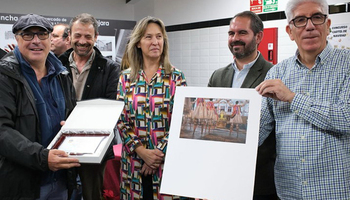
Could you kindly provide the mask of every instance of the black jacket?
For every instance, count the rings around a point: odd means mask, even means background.
[[[85,84],[81,100],[95,99],[98,98],[112,99],[116,100],[116,96],[120,72],[120,65],[116,62],[110,59],[104,57],[98,49],[94,46],[95,54],[95,59],[94,59],[88,76]],[[71,67],[69,61],[69,57],[73,49],[71,48],[61,55],[59,58],[64,66],[67,68],[71,76]],[[103,160],[114,158],[114,155],[112,145],[114,144],[111,144]]]
[[[17,60],[12,52],[4,56],[0,62],[0,199],[34,199],[39,198],[41,177],[42,172],[49,170],[48,165],[48,150],[40,144],[41,140],[41,133],[38,114],[35,104],[35,99],[31,89],[21,71]],[[66,104],[66,118],[76,105],[74,88],[66,70],[66,73],[62,73],[57,76],[63,90]],[[69,183],[72,188],[75,184],[75,176],[74,169],[67,170]]]
[[[120,65],[114,61],[110,59],[104,57],[98,49],[94,47],[96,53],[88,76],[85,84],[83,93],[82,100],[93,99],[97,98],[116,99],[117,88],[120,72]],[[69,61],[69,56],[73,49],[69,49],[63,54],[59,58],[63,64],[68,70],[71,74],[71,69]]]
[[[8,53],[4,50],[0,48],[0,59]]]

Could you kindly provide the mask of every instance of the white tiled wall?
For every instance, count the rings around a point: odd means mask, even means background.
[[[201,86],[206,87],[211,74],[216,69],[223,67],[232,62],[232,55],[228,49],[227,44],[227,37],[228,25],[223,27],[219,27],[198,29],[183,31],[169,32],[168,34],[170,46],[169,50],[170,52],[170,59],[173,65],[184,72],[187,82],[189,86]]]
[[[227,38],[228,40],[228,25],[226,26],[180,31],[169,32],[168,34],[170,46],[169,50],[170,52],[170,59],[173,65],[184,72],[188,85],[193,86],[206,87],[210,77],[213,71],[219,68],[227,66],[228,64],[232,62],[232,55],[228,48]],[[290,40],[285,30],[286,20],[279,20],[276,21],[264,23],[265,28],[278,27],[278,62],[293,55],[296,49],[295,43]]]

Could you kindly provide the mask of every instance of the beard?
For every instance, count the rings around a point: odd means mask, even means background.
[[[230,50],[235,57],[239,59],[241,59],[249,56],[254,52],[255,52],[257,47],[255,38],[249,43],[247,44],[241,41],[237,41],[233,42],[229,45]],[[237,48],[237,50],[234,48],[232,47],[235,45],[243,45],[243,46],[242,50]]]
[[[93,46],[91,44],[87,43],[86,44],[74,43],[72,47],[75,53],[80,56],[83,57],[88,56],[91,52],[93,48]],[[82,47],[85,49],[83,50],[82,50],[78,47]]]

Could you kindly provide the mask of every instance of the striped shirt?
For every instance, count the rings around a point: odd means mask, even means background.
[[[276,126],[276,145],[277,157],[275,167],[275,180],[278,196],[284,200],[294,199],[321,200],[350,200],[350,194],[350,70],[350,50],[333,49],[328,43],[326,47],[317,57],[314,65],[310,70],[298,60],[299,51],[294,56],[279,63],[268,72],[266,79],[281,79],[286,86],[296,94],[291,103],[274,100],[270,98],[263,98],[261,118],[259,144],[261,144],[271,131]]]

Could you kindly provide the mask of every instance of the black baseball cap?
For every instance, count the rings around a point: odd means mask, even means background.
[[[39,15],[31,13],[20,17],[14,24],[12,28],[12,32],[15,33],[20,30],[24,30],[31,27],[39,27],[43,28],[49,32],[53,32],[53,28],[50,22],[45,18]]]

